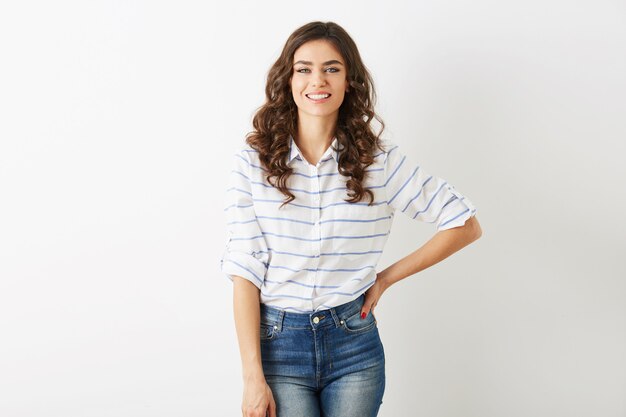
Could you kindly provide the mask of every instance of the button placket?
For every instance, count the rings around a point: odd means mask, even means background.
[[[319,176],[317,166],[313,166],[312,168],[311,166],[311,173],[315,175],[315,178],[311,181],[312,185],[312,190],[311,188],[312,193],[313,201],[319,205],[320,197]]]
[[[312,229],[311,242],[311,252],[316,256],[315,261],[315,271],[313,272],[314,280],[314,285],[317,284],[317,269],[319,265],[319,260],[321,244],[320,219],[320,192],[319,175],[317,166],[311,166],[310,169],[312,176],[310,183],[311,198],[312,214],[312,221],[314,225]],[[314,287],[312,290],[312,297],[314,297],[316,292]]]

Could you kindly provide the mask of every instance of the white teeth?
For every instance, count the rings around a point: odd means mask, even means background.
[[[306,96],[312,99],[319,100],[317,99],[322,99],[326,98],[330,96],[329,94],[321,94],[317,95],[308,95]]]

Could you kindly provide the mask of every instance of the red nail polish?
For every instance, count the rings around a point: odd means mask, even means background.
[[[366,317],[366,313],[364,312],[362,312],[361,317],[361,319],[364,319]]]

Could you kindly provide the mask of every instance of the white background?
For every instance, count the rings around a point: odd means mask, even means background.
[[[352,35],[373,75],[379,98],[377,110],[388,126],[385,132],[430,172],[448,180],[477,206],[483,237],[446,260],[389,288],[376,309],[387,362],[387,387],[379,416],[482,417],[626,416],[626,265],[625,261],[626,7],[624,1],[423,1],[379,3],[360,0],[339,2],[41,1],[2,2],[0,16],[0,415],[13,417],[178,416],[239,416],[242,391],[241,367],[232,311],[232,284],[218,269],[227,236],[222,201],[232,153],[242,145],[255,109],[263,103],[266,74],[292,30],[312,20],[336,21]],[[398,215],[378,270],[418,248],[435,233],[433,226]]]

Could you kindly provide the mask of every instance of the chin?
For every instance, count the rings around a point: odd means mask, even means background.
[[[307,113],[310,115],[316,117],[327,117],[332,115],[337,112],[334,111],[332,112],[319,112]]]
[[[339,110],[339,107],[331,109],[308,109],[304,111],[309,114],[309,115],[321,117],[325,116],[329,116],[335,113]]]

